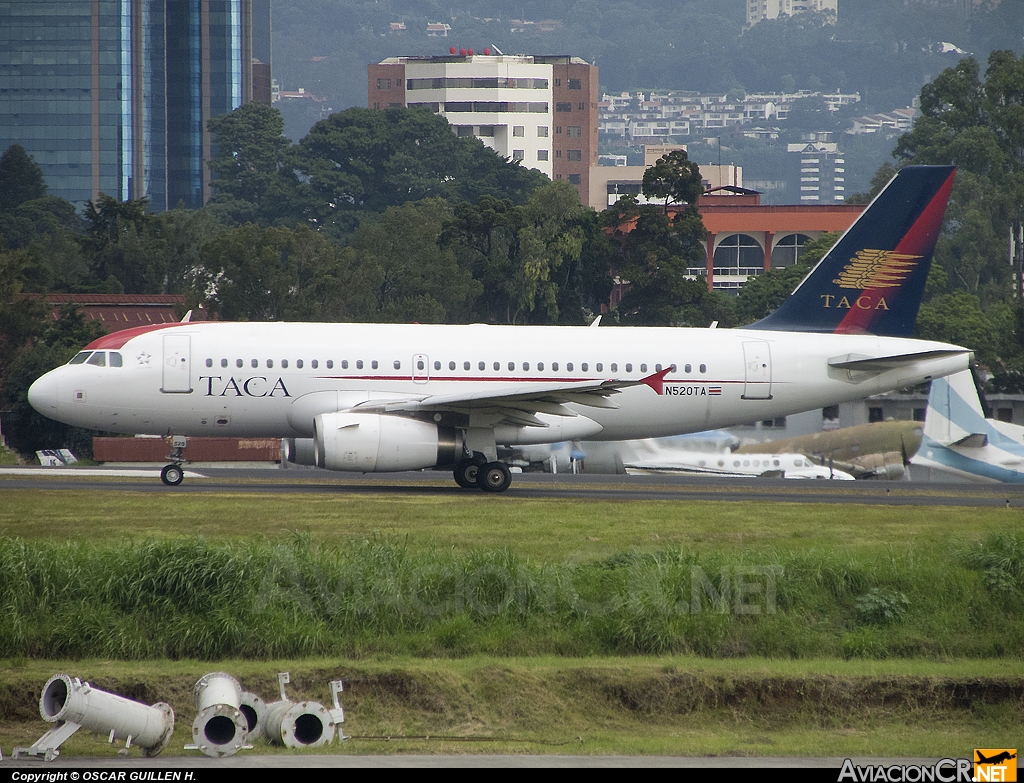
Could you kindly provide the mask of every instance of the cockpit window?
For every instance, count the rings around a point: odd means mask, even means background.
[[[91,351],[84,351],[79,353],[74,357],[70,360],[69,364],[75,365],[84,363],[92,353]]]
[[[106,367],[106,353],[102,351],[97,351],[88,359],[87,364],[102,367]]]
[[[109,363],[111,367],[123,367],[122,355],[118,352],[109,352]]]

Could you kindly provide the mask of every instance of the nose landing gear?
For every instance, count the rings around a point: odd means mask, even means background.
[[[167,458],[171,464],[165,465],[161,471],[161,481],[168,486],[177,486],[182,483],[184,476],[182,465],[185,461],[184,456],[184,450],[187,444],[187,439],[183,436],[172,436],[171,441],[172,451]]]

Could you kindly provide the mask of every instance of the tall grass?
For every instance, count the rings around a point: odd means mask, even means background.
[[[425,656],[458,656],[472,654],[560,655],[693,653],[708,656],[978,657],[1022,654],[1024,638],[1024,535],[1003,535],[943,554],[923,555],[911,550],[874,556],[812,551],[795,554],[772,551],[702,555],[674,548],[650,553],[624,552],[602,559],[560,564],[534,563],[509,551],[410,550],[402,543],[375,538],[354,546],[327,546],[299,534],[285,541],[251,540],[217,545],[195,538],[103,545],[0,538],[0,657],[255,658],[401,653]]]

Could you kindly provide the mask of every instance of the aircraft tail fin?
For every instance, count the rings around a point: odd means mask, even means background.
[[[934,379],[931,384],[924,426],[924,437],[942,445],[957,445],[967,447],[980,447],[987,444],[990,427],[986,421],[975,379],[970,369],[950,376]]]
[[[952,185],[955,168],[951,166],[909,166],[900,170],[778,309],[765,318],[745,328],[826,333],[866,333],[889,336],[911,336]]]

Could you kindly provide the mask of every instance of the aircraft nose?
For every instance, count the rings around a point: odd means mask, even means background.
[[[51,371],[43,375],[32,384],[28,391],[28,400],[31,406],[42,415],[50,417],[57,412],[58,400],[58,381],[57,374]]]

